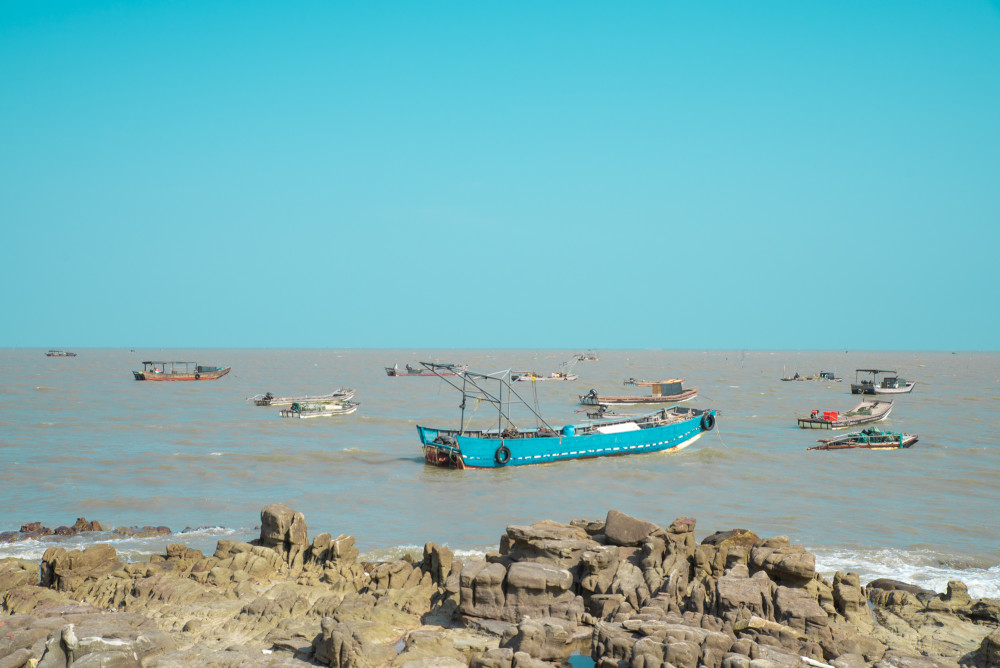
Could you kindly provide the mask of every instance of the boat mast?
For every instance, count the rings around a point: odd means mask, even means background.
[[[460,424],[459,433],[460,435],[464,434],[464,414],[466,406],[466,381],[464,375],[463,377],[462,400],[460,406],[461,411],[460,418]]]
[[[469,397],[487,401],[498,408],[498,427],[501,431],[504,420],[512,426],[513,422],[509,414],[509,405],[511,401],[511,396],[516,397],[517,401],[531,412],[541,424],[551,428],[547,421],[523,398],[513,389],[512,385],[496,374],[491,375],[468,371],[460,371],[450,364],[438,364],[430,362],[419,362],[422,366],[463,394],[463,399],[460,406],[464,420],[465,399]],[[500,390],[496,395],[478,383],[477,379],[484,381],[488,380],[497,381],[500,385]],[[442,374],[439,370],[454,375],[462,375],[463,381],[461,386],[455,382],[448,376]],[[503,387],[507,386],[507,395],[508,409],[504,411],[503,394]],[[460,431],[464,434],[464,424]],[[508,369],[504,374],[510,374]],[[474,389],[469,391],[469,385]]]

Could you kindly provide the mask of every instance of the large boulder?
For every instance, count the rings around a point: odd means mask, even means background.
[[[676,617],[670,617],[675,621],[655,621],[650,619],[646,613],[623,622],[611,624],[600,622],[595,626],[593,638],[593,657],[612,662],[604,665],[624,665],[636,668],[658,668],[669,665],[678,668],[696,668],[700,666],[719,668],[734,645],[733,638],[725,633],[710,630],[689,624]]]
[[[725,575],[717,579],[715,595],[716,607],[715,612],[717,616],[730,623],[753,616],[772,621],[774,620],[774,594],[776,586],[764,572],[758,572],[752,577],[742,577],[738,574]]]
[[[536,659],[558,662],[563,661],[589,643],[590,635],[589,628],[582,636],[575,625],[564,620],[549,618],[536,619],[523,617],[517,625],[506,632],[500,642],[500,647],[509,648],[514,652],[524,652]]]
[[[748,551],[760,540],[759,536],[751,530],[738,528],[725,531],[716,532],[703,539],[702,544],[707,545],[711,545],[721,549],[727,549],[731,547],[741,547]]]
[[[427,542],[424,547],[422,566],[425,572],[429,573],[433,582],[440,586],[444,586],[451,572],[452,567],[454,563],[454,556],[451,550],[445,546],[440,546],[432,542]]]
[[[787,544],[787,538],[782,537],[775,539],[770,539],[755,546],[750,552],[750,561],[753,569],[762,570],[768,573],[772,580],[783,581],[794,584],[802,584],[812,579],[815,575],[815,556],[807,551],[801,546],[794,546]]]
[[[581,527],[546,520],[527,526],[509,525],[500,543],[500,554],[514,561],[534,561],[552,564],[559,567],[574,570],[580,565],[583,553],[599,546]]]
[[[504,583],[508,571],[502,564],[479,561],[470,563],[462,569],[460,577],[460,610],[462,614],[474,617],[493,619],[502,619],[505,602]]]
[[[59,547],[48,548],[43,555],[41,570],[41,584],[59,591],[72,592],[88,580],[95,581],[119,571],[123,571],[123,563],[119,560],[115,548],[105,542],[79,550],[69,550]]]
[[[573,592],[574,578],[568,570],[547,564],[531,562],[516,562],[510,566],[507,572],[505,603],[501,618],[505,621],[516,622],[526,617],[538,618],[549,617],[577,622],[583,614],[583,600]]]
[[[775,613],[775,620],[787,625],[802,632],[811,639],[822,644],[832,642],[832,632],[830,628],[828,615],[812,597],[803,589],[778,586],[774,597]]]
[[[0,597],[5,592],[14,588],[26,585],[35,585],[39,583],[39,569],[38,565],[28,561],[9,558],[0,560]]]
[[[581,556],[581,567],[580,588],[586,599],[596,595],[601,595],[609,593],[619,566],[620,558],[620,548],[616,546],[599,546],[594,549],[584,552]]]
[[[659,527],[651,522],[640,520],[615,510],[609,510],[605,525],[605,534],[608,542],[615,545],[631,547],[640,546],[651,534],[664,531]]]
[[[301,512],[293,510],[281,503],[267,505],[261,512],[261,532],[259,544],[276,550],[293,570],[299,571],[303,567],[305,552],[309,546],[308,541],[307,528],[304,516]]]
[[[977,651],[976,656],[982,666],[1000,666],[1000,628],[997,628],[983,640],[980,647]]]
[[[867,605],[867,601],[864,592],[861,588],[858,575],[853,573],[844,574],[838,571],[834,574],[833,591],[834,603],[838,612],[845,617],[847,621],[863,627],[870,627],[873,622],[873,617]]]
[[[387,665],[396,654],[393,650],[381,644],[370,642],[365,635],[365,621],[337,622],[334,618],[327,617],[321,620],[320,633],[314,641],[314,660],[320,664],[338,668],[376,668]]]

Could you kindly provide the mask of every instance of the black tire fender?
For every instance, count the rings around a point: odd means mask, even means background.
[[[194,377],[196,381],[197,380],[200,380],[200,373],[195,373]]]
[[[710,431],[714,429],[716,422],[715,416],[711,412],[706,412],[703,416],[701,420],[701,426],[704,431]]]
[[[509,462],[511,458],[511,453],[509,449],[506,445],[501,444],[498,448],[495,453],[495,460],[498,465],[503,466]]]

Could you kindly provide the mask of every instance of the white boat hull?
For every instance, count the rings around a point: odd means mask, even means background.
[[[316,410],[294,411],[290,409],[283,410],[279,412],[279,416],[283,418],[289,418],[308,419],[322,417],[328,417],[352,414],[357,410],[359,404],[351,404],[353,405],[339,406],[326,410]]]

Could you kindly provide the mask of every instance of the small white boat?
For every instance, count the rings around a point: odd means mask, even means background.
[[[290,406],[294,403],[323,403],[343,401],[347,401],[353,398],[355,394],[355,390],[351,388],[340,388],[328,394],[320,395],[306,395],[286,397],[276,397],[270,392],[263,394],[259,394],[249,398],[257,406]]]
[[[916,383],[898,377],[896,370],[864,369],[856,369],[856,383],[852,383],[851,390],[852,394],[897,394],[910,393],[913,389]],[[872,374],[872,380],[860,380],[860,374]],[[885,376],[879,381],[879,374]],[[884,374],[895,374],[890,376]]]
[[[357,410],[359,404],[351,401],[345,401],[343,402],[293,403],[289,409],[284,409],[279,412],[280,417],[285,418],[293,418],[306,419],[320,417],[326,417],[351,414]]]

